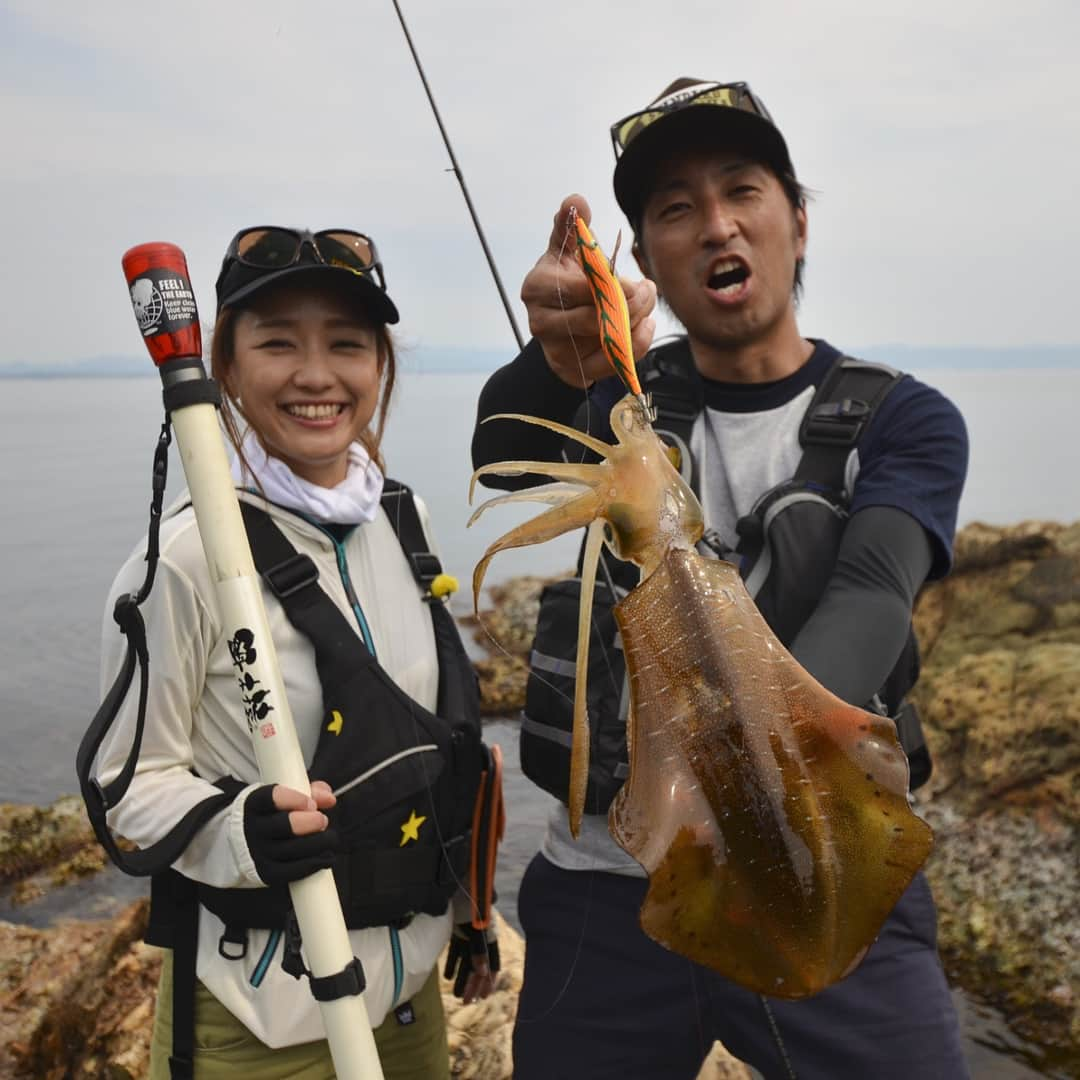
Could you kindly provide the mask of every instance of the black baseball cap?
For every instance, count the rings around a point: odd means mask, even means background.
[[[682,77],[670,84],[648,106],[611,125],[611,136],[617,160],[614,175],[614,188],[616,199],[629,220],[637,227],[656,162],[673,149],[689,145],[730,144],[749,149],[781,177],[796,178],[785,141],[764,104],[744,82],[725,83]]]
[[[260,226],[240,230],[229,244],[216,284],[218,313],[252,296],[264,288],[289,278],[323,276],[330,281],[349,283],[372,316],[381,323],[392,324],[399,322],[398,310],[386,291],[385,278],[374,242],[364,234],[347,229],[330,229],[312,233],[308,230],[276,226]]]

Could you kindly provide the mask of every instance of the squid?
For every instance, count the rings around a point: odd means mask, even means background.
[[[490,499],[477,508],[470,522],[495,505],[519,501],[545,502],[550,508],[491,543],[473,571],[474,599],[478,597],[488,565],[499,551],[543,542],[571,530],[585,528],[568,809],[571,834],[579,835],[588,776],[589,730],[585,699],[591,601],[602,545],[640,568],[640,583],[615,608],[629,677],[629,776],[609,810],[608,827],[615,841],[646,870],[650,884],[639,915],[642,928],[654,941],[759,993],[795,1000],[817,993],[854,970],[933,846],[931,829],[908,805],[908,764],[891,720],[848,704],[817,683],[782,645],[757,609],[733,563],[701,556],[695,547],[703,532],[702,508],[652,428],[653,415],[634,373],[627,306],[617,280],[583,219],[573,215],[578,257],[594,291],[603,348],[629,390],[610,412],[613,445],[550,420],[516,413],[488,417],[541,425],[594,451],[600,463],[510,461],[488,464],[475,471],[469,493],[482,476],[546,475],[553,482]]]

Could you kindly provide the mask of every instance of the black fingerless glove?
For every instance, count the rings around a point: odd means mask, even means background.
[[[448,947],[447,957],[443,975],[447,979],[454,978],[453,995],[459,998],[463,997],[467,980],[473,969],[473,957],[487,955],[490,970],[493,975],[500,970],[500,955],[497,941],[487,941],[484,931],[475,929],[470,923],[456,925]]]
[[[339,845],[338,835],[333,828],[303,836],[293,835],[289,819],[289,812],[276,809],[273,803],[273,785],[263,785],[249,795],[244,805],[244,831],[245,839],[260,878],[268,885],[292,882],[308,876],[318,870],[331,867]]]

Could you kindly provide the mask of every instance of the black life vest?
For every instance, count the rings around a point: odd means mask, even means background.
[[[333,871],[348,928],[395,924],[417,913],[441,914],[468,873],[473,812],[484,762],[476,677],[447,606],[438,600],[430,603],[439,668],[438,704],[433,714],[405,694],[364,646],[353,625],[318,584],[318,571],[310,557],[298,553],[266,512],[244,501],[241,508],[256,568],[283,608],[291,624],[312,642],[323,695],[323,722],[308,774],[327,782],[339,797],[328,816],[344,842]],[[284,929],[292,912],[287,885],[227,890],[198,884],[197,899],[226,923],[226,941],[240,941],[245,928]],[[382,502],[419,584],[426,589],[442,571],[437,557],[429,552],[410,488],[387,479]],[[153,944],[170,945],[178,892],[184,905],[191,894],[171,869],[153,880],[151,920],[146,940]],[[229,777],[217,784],[234,792],[244,785]]]
[[[749,513],[737,522],[738,544],[732,552],[707,528],[703,542],[714,554],[737,563],[751,596],[779,639],[788,646],[820,600],[835,563],[851,497],[844,487],[848,455],[901,374],[889,367],[840,356],[817,388],[798,431],[803,454],[793,476],[760,496]],[[580,577],[548,585],[542,594],[520,733],[520,756],[522,771],[542,788],[566,803],[568,791]],[[594,597],[588,671],[587,704],[591,740],[585,812],[605,814],[629,773],[625,734],[629,697],[623,654],[613,612],[614,605],[637,583],[638,569],[603,550]],[[650,394],[658,415],[653,429],[677,452],[680,472],[696,493],[701,491],[698,467],[690,448],[691,428],[704,407],[702,386],[684,337],[650,351],[638,368],[642,389]],[[929,778],[931,764],[914,707],[902,700],[918,678],[919,660],[914,632],[910,629],[905,646],[884,686],[868,706],[893,717],[910,764],[912,790]],[[596,405],[590,405],[577,426],[597,426]]]

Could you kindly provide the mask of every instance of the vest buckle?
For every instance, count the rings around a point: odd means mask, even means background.
[[[315,562],[308,556],[297,553],[291,557],[263,572],[262,576],[274,594],[279,600],[292,595],[304,588],[317,582],[319,575]]]
[[[815,407],[807,419],[803,435],[804,442],[832,445],[851,445],[856,441],[870,413],[870,407],[864,400],[846,398],[841,401],[824,403]]]
[[[442,567],[440,561],[433,553],[425,551],[411,553],[409,557],[415,578],[425,586],[429,586],[433,580],[442,573]]]

